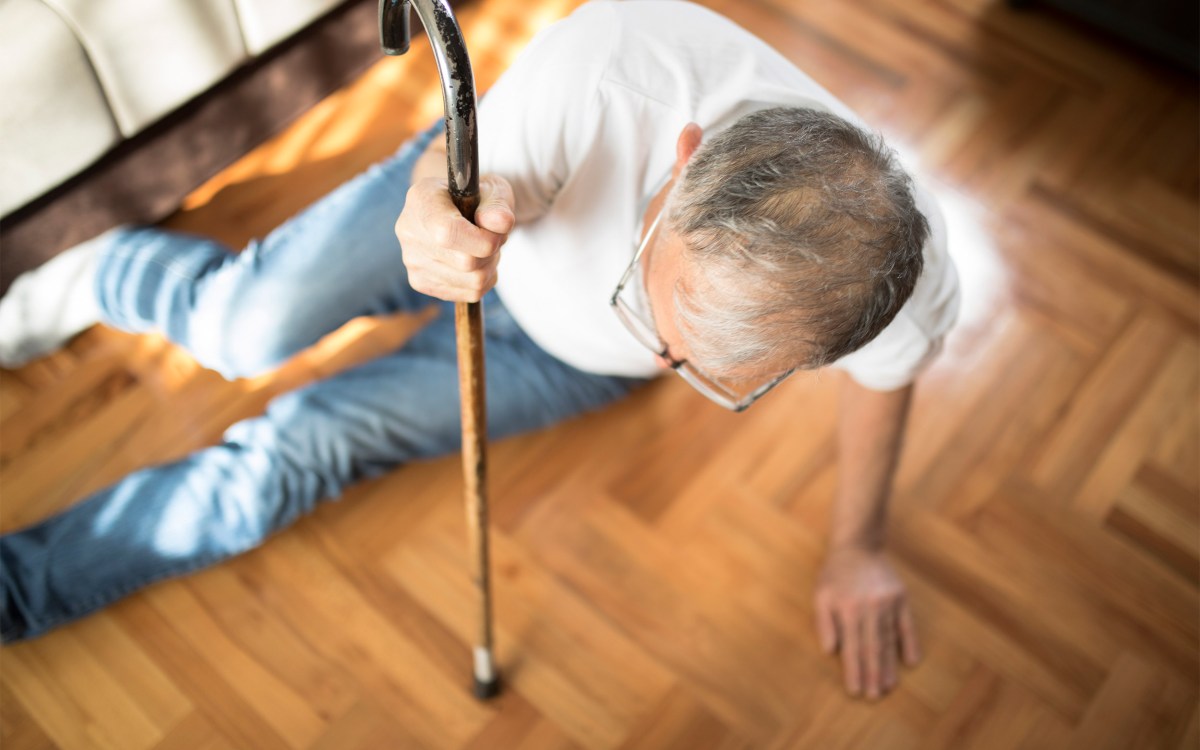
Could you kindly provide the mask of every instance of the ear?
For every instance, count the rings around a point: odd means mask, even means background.
[[[684,168],[701,143],[703,132],[700,126],[694,122],[690,122],[684,127],[679,136],[676,145],[676,161],[672,172],[674,180],[678,179]]]

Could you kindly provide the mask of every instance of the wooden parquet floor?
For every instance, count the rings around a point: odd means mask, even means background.
[[[491,447],[498,655],[510,688],[495,704],[476,704],[467,691],[473,621],[456,458],[406,467],[353,490],[249,554],[185,579],[161,584],[44,638],[0,651],[0,744],[6,749],[221,750],[431,748],[811,749],[1133,749],[1198,747],[1200,525],[1198,108],[1197,83],[1061,18],[985,0],[705,0],[789,56],[877,127],[939,188],[965,290],[963,316],[942,357],[921,382],[892,512],[890,549],[910,588],[926,657],[886,699],[871,705],[844,696],[837,659],[820,654],[812,624],[811,588],[821,559],[835,468],[833,435],[837,378],[828,373],[797,377],[744,416],[725,413],[669,378],[601,413]],[[271,396],[395,346],[416,324],[405,320],[357,320],[268,377],[227,383],[160,339],[94,328],[60,353],[0,378],[2,526],[8,530],[52,513],[130,471],[216,442],[229,423],[261,411]],[[393,148],[441,110],[431,56],[421,47],[406,58],[384,61],[198,191],[168,224],[240,243],[263,232]],[[566,14],[579,0],[478,0],[460,13],[482,90],[538,28]]]

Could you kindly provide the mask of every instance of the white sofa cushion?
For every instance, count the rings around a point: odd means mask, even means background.
[[[241,22],[244,42],[251,55],[257,55],[290,36],[340,4],[343,0],[236,0],[238,15]]]
[[[3,0],[0,4],[0,31],[3,35],[0,56],[0,215],[7,214],[51,189],[97,159],[121,139],[102,90],[74,33],[55,12],[37,0]]]
[[[94,67],[122,133],[128,137],[216,83],[247,58],[233,0],[45,0],[74,28]]]

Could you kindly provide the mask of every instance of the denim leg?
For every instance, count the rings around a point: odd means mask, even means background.
[[[434,301],[410,288],[393,226],[402,209],[416,159],[441,127],[434,127],[405,144],[393,157],[368,169],[237,254],[211,239],[149,227],[134,227],[115,232],[101,250],[95,289],[104,320],[116,327],[132,331],[156,330],[188,349],[200,363],[230,378],[259,374],[274,367],[356,316],[416,310]]]
[[[375,476],[405,462],[456,452],[460,446],[457,368],[452,305],[443,305],[439,317],[398,352],[273,400],[264,416],[240,422],[226,432],[223,443],[171,464],[140,471],[40,524],[0,537],[0,638],[7,642],[31,637],[102,607],[159,579],[185,574],[251,548],[359,479]],[[489,435],[495,438],[545,426],[609,402],[625,394],[642,381],[583,373],[549,356],[525,335],[492,293],[485,302]]]

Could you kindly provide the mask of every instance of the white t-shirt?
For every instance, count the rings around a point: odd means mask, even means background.
[[[832,112],[862,126],[858,117],[777,52],[729,20],[700,6],[674,0],[597,0],[538,34],[481,101],[479,115],[481,172],[503,175],[515,190],[517,224],[501,254],[497,291],[507,309],[533,340],[552,355],[577,368],[594,373],[646,377],[660,372],[653,355],[624,328],[608,302],[632,257],[645,202],[667,176],[674,161],[677,136],[688,122],[697,122],[708,137],[747,113],[772,106],[801,106]],[[875,340],[834,364],[868,387],[884,390],[908,384],[937,350],[957,311],[957,279],[946,250],[940,215],[927,194],[917,199],[935,231],[925,251],[925,269],[908,304]]]

